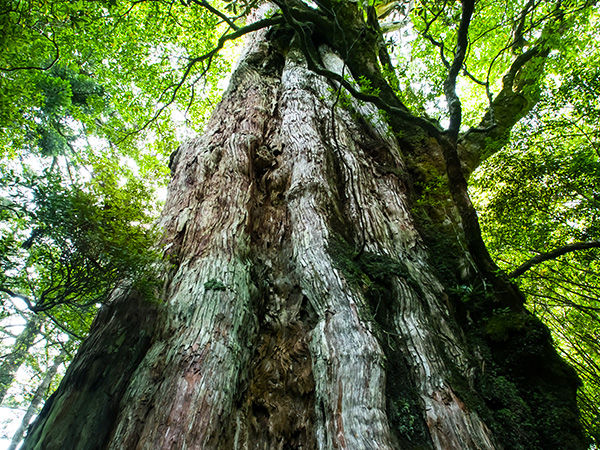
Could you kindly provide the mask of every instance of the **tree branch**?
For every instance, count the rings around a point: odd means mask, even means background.
[[[79,341],[83,341],[84,337],[77,334],[71,330],[64,326],[56,319],[50,314],[46,311],[43,311],[44,315],[45,315],[51,320],[53,324],[64,332],[71,337],[73,337],[79,340]]]
[[[60,49],[54,38],[54,31],[52,28],[53,35],[52,39],[44,34],[39,34],[44,38],[50,41],[54,47],[55,52],[54,56],[52,60],[49,64],[44,67],[36,66],[29,66],[7,67],[9,68],[0,67],[0,71],[5,72],[12,72],[20,70],[31,70],[46,71],[52,68],[57,62],[60,58]]]
[[[460,100],[456,93],[456,83],[457,77],[463,65],[468,45],[468,31],[471,19],[474,9],[474,0],[462,0],[463,9],[458,31],[455,55],[444,84],[444,91],[448,105],[450,120],[448,131],[448,135],[453,142],[457,140],[460,127],[462,120],[462,109]]]
[[[565,245],[549,252],[539,254],[522,264],[516,269],[509,274],[509,278],[516,278],[524,274],[528,270],[532,268],[533,266],[549,260],[555,259],[563,255],[574,251],[595,248],[600,248],[600,241],[589,241],[587,242],[579,242]]]
[[[425,17],[421,17],[425,23],[425,28],[421,34],[425,38],[433,45],[439,48],[440,55],[442,62],[447,69],[450,69],[450,64],[445,56],[445,47],[443,42],[437,41],[434,37],[429,34],[429,30],[434,22],[439,18],[444,11],[448,1],[445,1],[444,4],[437,13],[435,13],[433,18],[428,22]]]
[[[556,47],[570,22],[566,20],[566,16],[572,16],[577,13],[581,13],[589,7],[589,3],[567,11],[561,0],[557,0],[554,9],[542,18],[536,21],[535,26],[546,21],[541,30],[540,36],[534,44],[522,53],[516,56],[502,78],[502,87],[499,93],[492,100],[492,93],[487,93],[490,100],[490,105],[477,127],[471,129],[460,138],[459,145],[459,152],[466,177],[484,160],[504,145],[508,139],[511,128],[534,107],[538,100],[536,89],[532,89],[533,94],[524,95],[527,86],[535,86],[542,77],[545,60],[552,49]],[[519,36],[513,36],[510,41],[495,57],[488,68],[487,82],[489,82],[492,67],[501,54],[519,44],[515,40]],[[529,9],[525,8],[518,16],[516,28],[520,28],[520,24],[526,20],[523,14],[529,15],[536,5]],[[535,66],[539,62],[535,70],[525,71],[527,67]],[[526,32],[522,29],[521,34]]]
[[[300,39],[300,49],[307,59],[307,64],[309,69],[318,74],[338,83],[342,86],[354,97],[359,100],[371,103],[390,114],[398,117],[408,122],[416,125],[428,132],[439,141],[443,139],[442,131],[432,123],[425,119],[413,115],[407,110],[391,105],[384,101],[380,96],[368,94],[357,89],[347,80],[339,74],[326,69],[320,63],[316,50],[308,38],[301,22],[295,19],[292,14],[291,9],[280,0],[275,0],[275,2],[280,8],[287,24],[291,26],[297,33]]]
[[[239,27],[233,23],[231,19],[223,13],[211,5],[205,0],[189,0],[192,2],[205,8],[222,19],[226,23],[235,31],[239,30]]]
[[[121,142],[128,137],[145,129],[161,115],[175,100],[179,91],[187,80],[194,66],[200,62],[208,61],[207,67],[203,69],[202,77],[209,70],[212,59],[223,47],[226,42],[230,40],[234,40],[247,34],[267,27],[283,23],[285,19],[275,16],[271,18],[263,19],[238,29],[228,34],[223,35],[218,41],[216,47],[210,51],[200,56],[190,59],[184,70],[183,74],[178,82],[165,89],[164,94],[171,88],[173,89],[170,97],[166,103],[157,110],[155,114],[140,127],[133,131],[126,134],[119,142]]]
[[[518,50],[524,46],[524,30],[525,26],[526,18],[529,12],[534,9],[534,4],[535,0],[529,0],[526,6],[522,10],[518,19],[515,24],[513,31],[512,42],[512,50],[515,55]]]
[[[34,306],[30,299],[26,296],[15,292],[7,288],[0,286],[0,292],[3,292],[7,294],[12,297],[21,299],[22,300],[26,303],[28,308],[33,311]]]

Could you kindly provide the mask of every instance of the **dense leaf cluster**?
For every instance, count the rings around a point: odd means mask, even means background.
[[[10,184],[10,200],[5,197],[5,231],[0,238],[3,260],[2,287],[27,298],[29,308],[37,312],[46,311],[58,305],[89,306],[103,302],[118,280],[138,279],[153,261],[149,250],[155,242],[148,224],[151,218],[146,209],[149,203],[147,190],[141,183],[131,180],[121,188],[112,174],[106,172],[95,176],[94,181],[86,186],[74,185],[64,186],[58,178],[47,172],[43,179],[31,175],[23,179],[16,176]]]

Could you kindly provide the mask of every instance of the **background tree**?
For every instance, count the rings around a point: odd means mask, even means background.
[[[598,308],[598,223],[600,174],[597,121],[599,88],[594,53],[590,52],[592,60],[586,68],[577,67],[562,75],[559,84],[546,94],[536,109],[513,135],[512,143],[484,164],[473,180],[486,241],[491,252],[502,267],[518,279],[518,283],[529,299],[529,306],[550,328],[562,354],[577,370],[584,384],[579,391],[579,400],[585,426],[596,444],[598,440],[600,378],[597,339],[599,335]]]
[[[15,450],[21,442],[29,424],[37,412],[41,403],[48,395],[48,390],[55,378],[59,368],[64,361],[66,356],[66,351],[63,349],[59,355],[54,359],[51,366],[47,370],[41,382],[37,388],[30,403],[19,427],[13,436],[8,450]]]
[[[2,363],[0,366],[0,404],[4,399],[6,393],[13,382],[16,373],[27,357],[29,351],[41,331],[41,318],[34,316],[27,321],[22,332],[18,335],[14,344],[7,354],[2,355]]]
[[[196,75],[206,76],[225,42],[256,31],[203,137],[180,148],[171,158],[172,181],[161,221],[167,267],[160,304],[149,301],[148,290],[123,283],[97,318],[95,328],[31,431],[24,448],[101,445],[109,448],[297,446],[312,447],[556,448],[584,448],[574,401],[577,377],[554,353],[547,329],[523,308],[524,296],[496,266],[483,243],[476,214],[468,196],[466,178],[479,164],[509,142],[509,131],[537,104],[556,55],[582,42],[581,31],[596,13],[588,2],[527,2],[506,4],[429,2],[365,4],[321,1],[316,5],[283,1],[263,19],[245,22],[250,5],[228,5],[231,17],[204,1],[188,5],[138,2],[124,12],[114,5],[91,4],[107,15],[89,27],[93,33],[99,23],[137,23],[150,7],[153,19],[141,28],[141,41],[157,42],[155,23],[175,25],[174,7],[214,33],[216,20],[228,31],[210,48],[179,60],[149,58],[133,78],[143,93],[159,93],[157,106],[142,112],[138,128],[147,129],[179,94],[192,94]],[[414,65],[401,67],[406,54],[389,55],[384,32],[400,28],[411,31]],[[406,85],[406,72],[424,70],[429,81]],[[143,79],[169,66],[171,75],[145,85]],[[469,91],[467,113],[456,88]],[[439,53],[441,63],[431,64],[431,49]],[[191,51],[180,40],[172,50]],[[129,36],[133,28],[114,28]]]

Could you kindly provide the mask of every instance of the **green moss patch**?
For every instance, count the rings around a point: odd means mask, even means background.
[[[223,291],[226,290],[226,285],[222,282],[218,280],[213,278],[204,283],[204,286],[205,290]]]

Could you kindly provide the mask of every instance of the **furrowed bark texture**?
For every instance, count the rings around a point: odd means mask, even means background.
[[[173,176],[162,220],[169,271],[162,304],[151,307],[153,319],[131,321],[104,311],[58,390],[31,429],[24,448],[196,449],[200,448],[271,449],[282,448],[355,449],[418,448],[452,449],[504,447],[501,431],[511,426],[494,418],[494,404],[478,392],[487,361],[505,358],[501,338],[496,353],[492,345],[469,343],[454,313],[448,293],[433,267],[439,255],[430,253],[413,219],[404,151],[374,108],[340,96],[335,85],[308,70],[303,54],[292,46],[283,52],[273,33],[262,32],[250,44],[202,137],[181,146],[170,162]],[[343,62],[324,45],[319,55],[328,70],[343,73]],[[125,296],[116,299],[106,310],[140,308]],[[131,327],[124,342],[116,338],[114,327]],[[87,359],[104,355],[102,372]],[[507,343],[520,328],[512,324],[505,330]],[[114,341],[115,354],[103,347],[102,339]],[[432,140],[424,141],[437,156],[440,152]],[[127,362],[122,360],[126,345],[133,351]],[[546,336],[540,348],[552,351]],[[57,439],[70,433],[67,445]],[[81,372],[88,363],[94,370]]]

